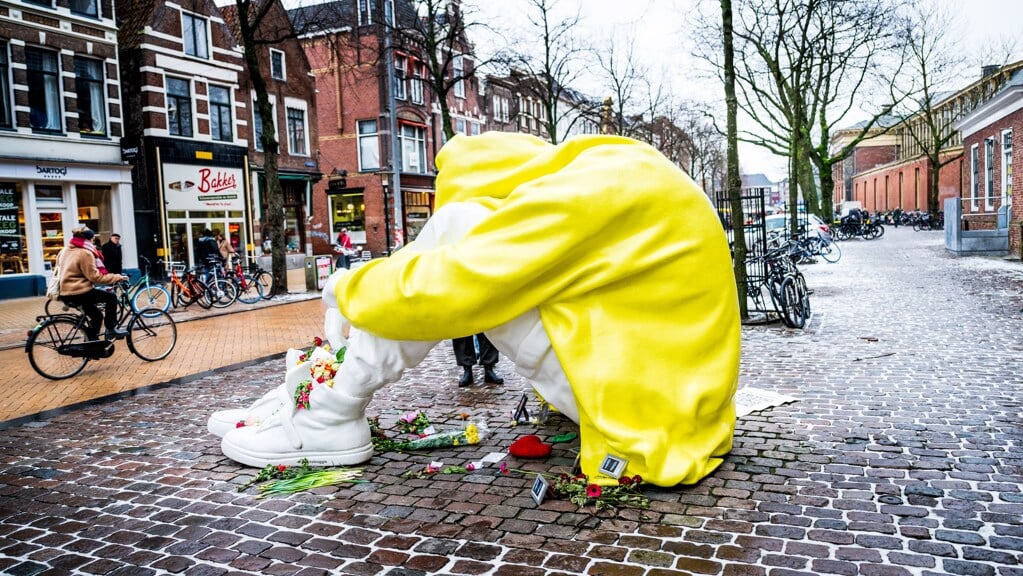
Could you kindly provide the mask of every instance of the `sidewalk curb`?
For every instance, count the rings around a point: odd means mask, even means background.
[[[285,351],[224,366],[173,379],[166,381],[91,399],[61,407],[0,422],[0,431],[19,426],[43,421],[90,406],[99,405],[150,392],[178,384],[183,384],[209,376],[232,371],[258,364],[284,358],[288,352]]]
[[[315,299],[321,297],[318,292],[291,292],[288,296],[296,295],[296,298],[286,301],[272,299],[257,308],[250,305],[246,308],[235,308],[233,303],[231,308],[219,309],[214,313],[212,307],[209,313],[180,319],[174,318],[175,324],[179,324],[199,320],[248,312],[254,310],[297,303]],[[23,336],[20,341],[12,343],[0,343],[0,351],[10,350],[19,348],[24,349],[27,341],[27,336]],[[21,332],[26,333],[33,328],[26,328]],[[175,309],[172,307],[168,312]]]

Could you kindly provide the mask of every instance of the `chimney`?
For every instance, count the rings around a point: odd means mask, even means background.
[[[982,73],[981,78],[986,78],[996,73],[1000,70],[1001,66],[999,65],[984,65],[981,69]]]

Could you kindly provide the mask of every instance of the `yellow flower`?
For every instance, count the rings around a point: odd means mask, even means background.
[[[477,426],[474,424],[470,424],[466,426],[465,435],[468,444],[477,444],[479,441],[479,432]]]

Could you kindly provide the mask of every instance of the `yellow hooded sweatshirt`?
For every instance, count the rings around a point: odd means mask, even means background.
[[[594,482],[613,483],[597,472],[607,454],[627,459],[626,474],[660,486],[695,483],[715,469],[731,447],[735,418],[733,398],[737,382],[740,342],[737,296],[726,237],[707,197],[688,177],[652,147],[624,137],[582,135],[555,146],[524,134],[488,133],[478,136],[452,138],[437,155],[436,208],[451,202],[478,202],[493,211],[457,243],[422,252],[400,250],[391,257],[372,261],[339,281],[335,293],[341,313],[358,328],[394,340],[439,340],[484,332],[537,307],[548,337],[570,383],[579,409],[582,469]]]

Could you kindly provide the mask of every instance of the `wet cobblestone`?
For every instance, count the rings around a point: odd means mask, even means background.
[[[917,233],[891,229],[882,240],[844,242],[842,262],[804,266],[816,313],[805,331],[787,330],[776,324],[744,327],[741,385],[770,389],[799,398],[797,402],[752,414],[738,421],[734,449],[720,469],[695,486],[648,490],[651,509],[594,512],[557,499],[536,506],[527,494],[532,478],[487,469],[474,474],[403,480],[402,472],[435,461],[458,466],[505,447],[520,434],[552,435],[575,430],[571,423],[557,416],[544,426],[512,425],[507,416],[526,386],[502,361],[506,384],[459,389],[449,346],[442,345],[399,383],[379,392],[368,410],[388,429],[402,412],[424,409],[438,428],[459,426],[463,419],[486,420],[495,432],[479,446],[413,455],[381,454],[364,466],[366,483],[283,497],[257,499],[255,489],[237,491],[255,472],[227,461],[204,426],[210,410],[246,404],[281,379],[280,360],[79,409],[53,418],[0,431],[0,572],[7,574],[174,574],[555,575],[625,576],[838,574],[842,575],[1023,575],[1023,424],[1019,383],[1023,368],[1023,265],[994,259],[954,259],[944,254],[939,233]],[[559,444],[547,463],[509,461],[510,467],[544,471],[572,461],[571,445]]]

